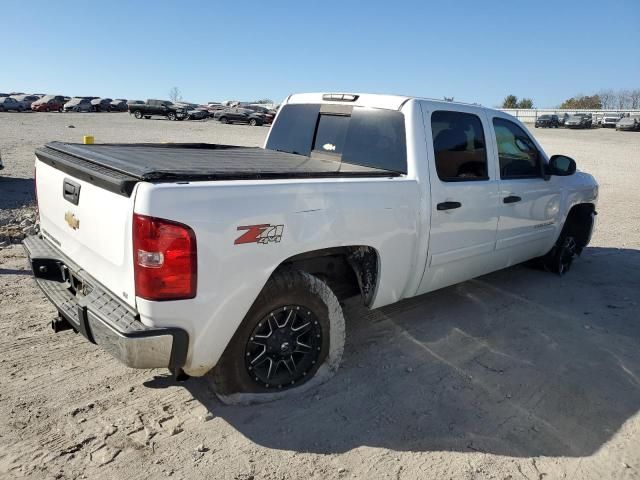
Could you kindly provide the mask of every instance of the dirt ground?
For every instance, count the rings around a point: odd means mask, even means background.
[[[597,231],[591,245],[564,278],[518,266],[371,312],[352,303],[347,306],[347,341],[343,366],[331,381],[309,392],[257,407],[224,406],[216,399],[206,381],[198,379],[176,384],[165,370],[143,371],[130,370],[73,332],[53,334],[48,324],[56,313],[32,281],[20,245],[0,247],[0,457],[0,478],[146,478],[272,480],[319,478],[360,479],[640,479],[640,188],[640,132],[533,130],[548,153],[565,153],[575,158],[580,168],[593,173],[601,184]],[[83,134],[95,134],[97,142],[192,141],[260,145],[268,129],[200,122],[137,121],[125,114],[0,114],[0,152],[6,167],[0,174],[0,219],[19,218],[30,212],[34,147],[53,139],[79,141]]]

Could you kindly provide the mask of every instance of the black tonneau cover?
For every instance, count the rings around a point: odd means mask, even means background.
[[[114,192],[129,196],[138,181],[163,182],[210,180],[275,179],[341,177],[399,176],[396,172],[351,164],[328,158],[316,158],[257,148],[210,144],[98,144],[91,145],[51,142],[35,151],[38,159],[58,169]]]

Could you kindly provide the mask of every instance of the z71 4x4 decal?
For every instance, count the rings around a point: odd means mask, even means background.
[[[234,245],[251,243],[266,244],[273,242],[277,243],[281,241],[284,225],[278,225],[263,224],[259,225],[241,226],[236,227],[239,232],[245,230],[247,231],[235,240]]]

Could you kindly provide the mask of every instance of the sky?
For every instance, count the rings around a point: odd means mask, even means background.
[[[576,94],[592,94],[603,88],[640,88],[640,0],[595,1],[589,0],[507,0],[369,1],[299,0],[295,1],[95,0],[2,0],[0,35],[0,92],[20,92],[135,99],[168,98],[170,89],[177,85],[186,100],[200,103],[233,99],[247,101],[269,98],[279,102],[292,92],[341,91],[399,94],[435,98],[452,97],[456,100],[497,107],[508,94],[532,98],[536,107],[553,107]]]

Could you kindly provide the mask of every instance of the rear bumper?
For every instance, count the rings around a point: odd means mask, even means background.
[[[188,335],[184,330],[177,328],[152,328],[141,323],[135,311],[112,294],[47,241],[38,236],[31,236],[24,240],[24,246],[37,283],[45,295],[54,305],[60,314],[76,332],[82,333],[89,341],[98,345],[126,365],[133,368],[178,368],[185,365],[188,347]]]

